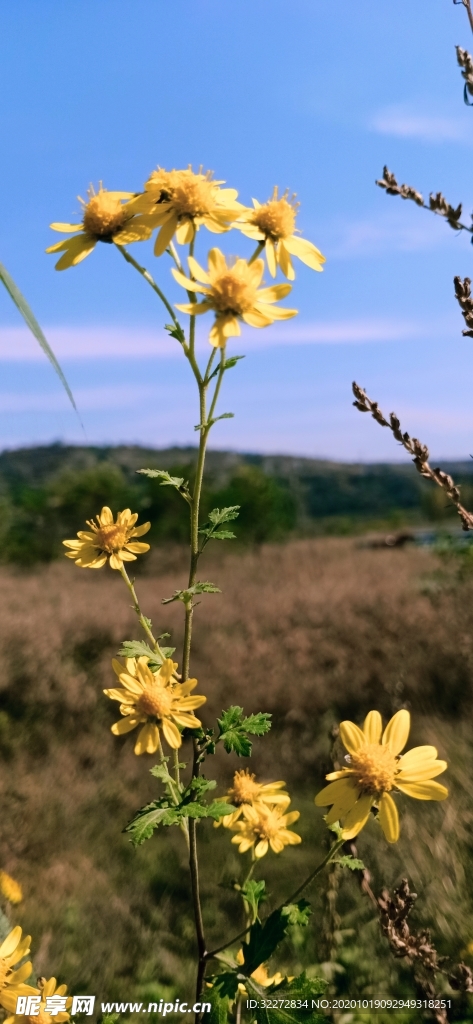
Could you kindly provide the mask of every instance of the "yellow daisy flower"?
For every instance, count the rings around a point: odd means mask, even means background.
[[[28,994],[33,994],[36,990],[24,984],[26,980],[32,974],[32,962],[28,961],[15,969],[16,965],[20,963],[22,959],[30,953],[31,936],[22,937],[22,927],[16,926],[8,935],[0,946],[0,1005],[11,1012],[16,1006],[17,995]]]
[[[297,236],[295,224],[298,205],[293,199],[289,200],[287,191],[279,198],[278,187],[275,185],[272,196],[264,205],[253,199],[254,209],[248,209],[234,225],[246,236],[256,240],[265,242],[265,250],[269,271],[275,278],[278,264],[288,280],[294,280],[295,274],[292,264],[291,255],[295,256],[312,269],[321,272],[326,259],[313,243]]]
[[[179,244],[186,244],[192,241],[198,228],[203,225],[212,233],[221,233],[230,229],[232,222],[244,208],[237,200],[238,191],[230,188],[223,189],[219,186],[225,182],[213,180],[212,172],[194,172],[191,166],[184,170],[173,170],[168,172],[160,168],[152,173],[145,185],[145,192],[132,201],[131,208],[134,212],[143,214],[143,223],[149,225],[151,229],[160,228],[156,239],[154,251],[156,256],[160,256],[166,250],[174,236]]]
[[[270,847],[276,853],[281,853],[286,845],[295,845],[301,843],[301,836],[289,830],[287,826],[298,820],[301,812],[295,811],[284,813],[287,807],[269,806],[258,804],[252,806],[244,804],[242,810],[244,820],[236,821],[232,828],[236,833],[231,842],[239,846],[239,852],[243,854],[253,847],[255,856],[258,860],[265,855]]]
[[[397,807],[389,792],[394,789],[420,800],[443,800],[449,795],[446,787],[432,780],[447,768],[447,762],[437,759],[437,749],[432,746],[419,746],[400,756],[407,742],[410,726],[410,716],[408,710],[400,710],[393,716],[383,733],[381,715],[375,710],[367,715],[362,729],[350,721],[343,721],[340,726],[340,737],[349,754],[347,758],[349,767],[329,774],[325,777],[331,782],[314,798],[317,806],[332,806],[326,817],[327,825],[340,821],[345,839],[353,839],[366,824],[372,807],[378,807],[378,819],[388,842],[396,842],[399,836],[399,821]]]
[[[111,569],[121,570],[124,561],[136,560],[136,556],[149,550],[150,544],[135,541],[135,538],[143,536],[150,528],[152,523],[148,522],[138,527],[134,525],[138,518],[138,513],[132,514],[130,508],[118,513],[116,523],[109,507],[104,506],[97,518],[97,523],[92,520],[86,522],[92,532],[78,531],[78,540],[66,540],[61,543],[72,550],[65,553],[66,557],[73,559],[77,565],[94,569],[102,567],[108,559]]]
[[[16,904],[22,901],[23,897],[22,889],[20,885],[17,881],[4,871],[0,869],[0,891],[5,898],[7,900],[13,904]]]
[[[124,718],[112,725],[111,730],[114,735],[124,735],[143,723],[134,748],[135,754],[155,753],[160,744],[160,728],[170,748],[177,749],[182,745],[182,738],[178,726],[194,729],[201,727],[201,723],[191,712],[206,702],[206,697],[201,695],[188,696],[197,684],[197,679],[190,679],[183,683],[176,682],[174,676],[178,664],[167,658],[157,673],[151,671],[146,657],[127,659],[124,666],[114,658],[112,664],[121,684],[122,688],[107,689],[103,692],[112,699],[120,702],[120,711]]]
[[[290,796],[285,792],[280,792],[287,784],[283,781],[264,784],[256,782],[256,777],[246,769],[235,772],[234,776],[233,785],[221,799],[221,802],[228,802],[237,809],[230,814],[222,817],[214,823],[216,828],[221,824],[229,829],[242,817],[244,806],[253,806],[257,804],[276,805],[287,807],[290,802]]]
[[[189,292],[204,294],[204,300],[200,302],[175,305],[181,311],[195,316],[213,310],[215,314],[215,321],[209,335],[209,341],[215,347],[223,347],[229,337],[241,335],[239,320],[243,321],[253,327],[263,328],[278,320],[286,320],[297,315],[297,310],[274,307],[274,303],[288,295],[291,290],[291,285],[280,284],[259,290],[263,275],[264,263],[260,258],[249,264],[243,258],[229,264],[219,248],[213,248],[208,254],[208,273],[203,269],[192,256],[188,258],[189,268],[196,281],[187,278],[177,270],[172,271],[177,282]]]
[[[140,218],[135,218],[129,201],[134,198],[135,193],[116,191],[107,191],[101,184],[97,193],[91,185],[88,191],[88,201],[78,197],[83,207],[82,223],[76,224],[54,222],[49,226],[55,231],[69,234],[74,231],[72,237],[46,248],[46,253],[64,252],[55,266],[55,270],[63,270],[78,264],[90,254],[98,242],[115,243],[121,245],[148,239],[152,233],[152,228]]]
[[[4,1004],[6,1009],[11,1010],[11,1015],[4,1022],[4,1024],[51,1024],[69,1021],[70,1017],[69,1012],[60,1010],[53,1015],[45,1010],[47,998],[57,996],[62,997],[67,994],[67,985],[58,985],[55,978],[46,979],[40,978],[37,983],[37,988],[29,990],[28,994],[32,994],[41,995],[41,1001],[39,1005],[39,1013],[32,1015],[24,1015],[16,1013],[16,996],[15,999],[9,997],[6,1001],[8,1005]],[[66,1007],[70,1008],[72,1001],[72,997],[67,997]],[[27,994],[25,991],[18,994]]]

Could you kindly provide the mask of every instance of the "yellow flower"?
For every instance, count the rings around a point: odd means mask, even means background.
[[[11,1014],[3,1024],[51,1024],[69,1021],[70,1014],[65,1010],[52,1014],[46,1011],[46,999],[55,996],[64,997],[67,992],[67,985],[57,985],[55,978],[45,979],[39,977],[36,988],[31,988],[23,985],[24,990],[18,994],[22,995],[31,994],[41,995],[41,1001],[39,1005],[39,1013],[30,1015],[16,1014],[16,998],[7,998],[8,1005],[4,1004],[6,1009],[10,1010]],[[67,997],[66,1007],[70,1008],[73,998]]]
[[[151,524],[148,522],[138,527],[134,525],[138,518],[138,513],[132,514],[130,508],[118,513],[116,523],[109,507],[104,506],[97,517],[97,523],[92,520],[86,522],[92,532],[78,531],[78,540],[66,540],[62,543],[71,550],[65,553],[66,557],[73,559],[79,567],[99,568],[105,564],[108,557],[111,569],[121,570],[124,561],[136,560],[136,556],[149,550],[150,544],[138,542],[133,538],[142,537],[150,528]]]
[[[16,904],[22,901],[23,897],[22,889],[18,882],[3,870],[0,870],[0,890],[2,894],[7,900],[13,904]]]
[[[72,237],[46,248],[46,253],[63,252],[54,269],[61,270],[77,265],[91,253],[97,242],[115,243],[121,245],[144,240],[151,236],[153,229],[140,218],[135,218],[129,201],[134,198],[134,193],[105,190],[101,183],[97,193],[91,185],[88,191],[88,201],[78,198],[83,207],[83,216],[82,223],[76,224],[54,222],[49,226],[55,231],[69,234],[74,231]]]
[[[448,796],[447,788],[432,780],[447,768],[447,762],[437,759],[437,749],[431,745],[413,748],[403,755],[399,756],[407,742],[410,725],[410,716],[408,710],[400,710],[393,717],[382,734],[382,716],[376,711],[371,711],[364,720],[363,730],[349,720],[340,724],[340,737],[349,754],[347,758],[349,767],[326,776],[332,782],[315,797],[316,806],[332,806],[326,817],[327,825],[340,821],[345,839],[354,838],[366,824],[373,804],[378,808],[378,819],[388,842],[396,842],[399,836],[399,821],[397,807],[389,791],[396,789],[416,799],[441,801]]]
[[[167,658],[157,673],[151,671],[146,657],[127,659],[124,666],[114,659],[112,664],[123,688],[103,690],[107,696],[120,702],[120,712],[125,717],[110,728],[115,735],[121,735],[131,731],[143,723],[134,750],[135,754],[155,753],[160,744],[159,730],[162,729],[165,739],[171,748],[176,749],[182,745],[182,738],[178,726],[189,728],[201,728],[201,723],[191,712],[206,702],[206,697],[201,695],[188,696],[197,684],[197,679],[190,679],[181,684],[173,678],[178,665]]]
[[[220,185],[225,182],[212,180],[212,172],[194,172],[191,166],[184,170],[173,170],[168,172],[160,168],[152,173],[145,185],[145,192],[132,201],[131,210],[143,214],[143,222],[152,228],[159,227],[154,250],[156,256],[160,256],[166,249],[175,235],[179,244],[191,243],[199,227],[203,225],[212,232],[219,233],[228,231],[234,218],[243,210],[243,206],[236,201],[238,193],[235,189],[221,189]]]
[[[0,946],[0,1005],[11,1012],[16,1006],[16,1000],[18,995],[35,993],[35,989],[24,984],[25,980],[32,974],[32,962],[28,961],[15,969],[22,959],[30,953],[31,936],[22,937],[22,927],[16,926],[8,935]]]
[[[244,259],[238,259],[232,264],[228,263],[219,248],[213,248],[208,255],[208,273],[203,269],[192,256],[187,259],[191,273],[200,283],[190,280],[173,268],[173,274],[177,282],[189,292],[202,293],[206,297],[200,302],[176,305],[177,309],[192,315],[200,315],[212,309],[215,313],[215,321],[209,336],[210,343],[215,347],[224,347],[228,338],[241,334],[239,320],[258,328],[266,327],[276,320],[286,320],[296,315],[297,310],[274,307],[274,303],[288,295],[291,290],[291,285],[280,284],[259,290],[264,270],[264,262],[260,258],[249,264]]]
[[[287,785],[284,781],[263,784],[256,782],[256,777],[247,770],[235,771],[233,785],[221,799],[221,802],[228,802],[237,809],[230,814],[224,816],[214,823],[217,828],[221,824],[230,829],[242,815],[244,806],[253,806],[261,803],[269,806],[276,805],[287,807],[291,801],[288,794],[280,791]]]
[[[261,964],[250,976],[256,983],[262,987],[268,987],[272,985],[279,985],[284,981],[284,977],[279,971],[270,977],[265,964]],[[244,959],[243,950],[240,949],[235,958],[238,965],[243,965]],[[248,995],[247,991],[244,985],[240,982],[238,989],[242,995]],[[294,980],[291,978],[286,979],[289,981]]]
[[[264,205],[253,199],[254,209],[248,209],[234,225],[240,229],[244,235],[256,240],[265,242],[265,249],[268,267],[272,276],[275,278],[278,264],[288,280],[294,280],[295,276],[290,255],[298,257],[301,261],[314,270],[321,271],[325,258],[313,243],[296,235],[295,223],[298,204],[288,198],[288,190],[279,199],[277,186],[275,186],[272,197]]]
[[[238,820],[233,826],[233,830],[238,833],[232,838],[232,843],[239,845],[239,852],[243,854],[254,846],[254,855],[258,859],[264,856],[268,851],[269,847],[276,853],[280,853],[286,845],[295,845],[301,842],[301,837],[286,827],[299,819],[301,812],[295,811],[284,813],[287,807],[269,806],[258,804],[252,806],[245,804],[242,809],[244,821]]]

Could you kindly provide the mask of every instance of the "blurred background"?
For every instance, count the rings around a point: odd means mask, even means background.
[[[136,564],[137,585],[144,610],[178,651],[182,640],[181,608],[160,603],[186,581],[187,508],[172,490],[135,473],[144,466],[164,468],[192,480],[195,464],[196,397],[182,355],[163,330],[163,316],[153,294],[109,246],[99,246],[83,264],[59,275],[43,249],[58,238],[47,228],[50,221],[76,221],[88,184],[138,191],[154,166],[204,166],[239,190],[241,201],[268,199],[274,184],[298,193],[301,231],[328,257],[323,275],[297,264],[293,304],[301,311],[296,321],[242,334],[231,350],[246,357],[227,377],[225,407],[236,414],[215,426],[202,507],[241,505],[234,542],[207,548],[201,573],[222,588],[222,596],[204,596],[198,609],[192,670],[207,696],[206,724],[232,703],[274,715],[270,737],[255,742],[252,761],[219,754],[206,768],[224,793],[236,769],[248,766],[264,781],[285,778],[300,814],[301,845],[263,863],[272,902],[286,895],[289,879],[309,870],[327,846],[326,829],[312,798],[338,756],[336,726],[343,717],[359,722],[373,706],[387,718],[402,706],[413,712],[412,745],[432,742],[449,761],[450,800],[435,806],[399,798],[403,833],[397,846],[388,848],[372,820],[357,843],[376,894],[407,876],[419,896],[411,926],[430,929],[439,953],[473,966],[472,840],[473,552],[443,494],[419,476],[391,435],[351,408],[353,378],[413,435],[418,435],[461,485],[464,504],[473,507],[471,416],[471,339],[465,339],[451,279],[471,272],[469,236],[374,186],[385,165],[425,194],[441,189],[451,203],[471,203],[472,112],[465,107],[454,45],[471,46],[465,11],[445,0],[399,0],[392,10],[369,0],[336,4],[274,0],[157,4],[150,0],[18,1],[0,6],[1,125],[3,134],[1,259],[29,300],[71,383],[85,428],[82,432],[56,377],[5,294],[0,296],[0,747],[1,867],[20,880],[26,897],[11,916],[34,934],[34,970],[106,1000],[171,999],[191,989],[194,949],[184,846],[171,830],[134,851],[122,830],[136,809],[159,794],[149,758],[134,758],[130,737],[114,738],[109,729],[117,714],[101,693],[110,683],[110,658],[139,632],[123,584],[109,568],[90,574],[62,561],[62,544],[105,504],[151,519],[151,552]],[[327,978],[332,994],[368,997],[417,994],[411,971],[391,955],[357,876],[334,869],[328,881],[309,890],[315,916],[309,929],[294,930],[273,967],[293,974],[304,969]],[[240,909],[232,885],[242,868],[227,831],[201,824],[205,927],[214,946],[239,919]],[[145,243],[132,250],[177,301],[168,266]],[[226,252],[250,253],[250,243],[234,231],[220,241]],[[473,1021],[466,999],[446,989],[454,1001],[451,1021]],[[200,233],[198,257],[216,240]],[[205,323],[198,338],[199,354],[207,351]],[[337,1024],[367,1019],[351,1014]],[[417,1014],[396,1018],[414,1024]]]

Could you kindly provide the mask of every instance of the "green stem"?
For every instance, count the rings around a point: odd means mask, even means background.
[[[254,252],[248,261],[248,265],[252,264],[259,256],[265,247],[265,240],[262,240],[257,246]]]
[[[326,856],[296,890],[284,902],[279,905],[278,910],[293,902],[334,857],[345,841],[342,837],[335,843],[328,852]],[[206,953],[205,957],[206,961],[213,959],[221,952],[245,936],[246,932],[246,928],[231,939],[215,949]]]
[[[181,328],[173,309],[166,297],[147,270],[139,264],[123,246],[116,245],[116,247],[120,252],[126,261],[132,265],[145,279],[150,285],[162,301],[167,311],[171,317],[175,326]]]
[[[165,656],[158,642],[155,638],[151,630],[147,620],[143,614],[140,607],[135,589],[134,584],[130,579],[123,564],[122,565],[120,571],[121,575],[125,582],[132,598],[134,609],[138,617],[141,626],[153,646],[154,652],[158,654],[165,661]]]
[[[220,351],[220,362],[219,371],[213,396],[208,415],[209,431],[212,424],[212,421],[216,406],[225,370],[225,354],[226,350],[224,346]]]
[[[182,273],[184,273],[184,271],[176,249],[172,241],[169,243],[168,250],[176,265],[177,269]]]

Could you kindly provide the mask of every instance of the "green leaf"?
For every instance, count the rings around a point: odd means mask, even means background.
[[[312,909],[310,904],[306,899],[302,899],[296,904],[286,904],[282,909],[282,913],[287,918],[289,926],[296,926],[296,925],[304,927],[308,925]]]
[[[225,419],[234,418],[234,413],[227,412],[222,414],[217,417],[211,419],[205,424],[200,423],[194,427],[195,432],[196,431],[204,430],[208,429],[220,420]]]
[[[263,963],[267,961],[279,944],[284,938],[289,927],[294,924],[307,924],[308,914],[308,903],[304,899],[293,905],[287,905],[277,909],[262,923],[258,919],[251,927],[249,941],[242,944],[244,959],[243,969],[245,974],[249,976]]]
[[[226,995],[221,995],[218,989],[214,986],[205,990],[205,1001],[211,1003],[211,1010],[205,1012],[202,1018],[202,1024],[228,1024],[229,1018],[229,1012],[230,998]]]
[[[251,756],[252,744],[248,735],[263,735],[271,729],[271,715],[267,713],[258,713],[244,718],[243,707],[233,706],[223,713],[221,719],[217,719],[220,732],[219,738],[223,743],[227,753],[233,752],[240,756]]]
[[[207,808],[207,816],[214,818],[216,820],[224,816],[232,813],[236,808],[232,805],[223,801],[217,801],[212,802]]]
[[[215,508],[210,512],[208,517],[210,522],[215,525],[220,525],[235,519],[238,518],[239,512],[241,506],[235,506],[225,507],[222,509]]]
[[[360,870],[365,870],[365,866],[362,860],[355,858],[350,855],[344,855],[340,857],[336,857],[333,861],[334,864],[337,864],[342,867],[350,869],[351,871]]]
[[[149,659],[150,668],[153,670],[154,666],[158,668],[163,664],[163,660],[160,654],[152,649],[145,641],[124,641],[117,655],[127,658],[138,658],[144,656]],[[170,658],[174,652],[176,648],[166,647],[161,647],[161,651],[165,658]]]
[[[183,328],[177,323],[163,325],[170,336],[179,342],[180,344],[185,345],[186,343],[185,334]]]
[[[0,262],[0,279],[4,285],[14,303],[21,314],[25,322],[36,339],[57,374],[82,425],[75,401],[69,386],[63,372],[36,319],[29,305],[4,266]]]
[[[150,805],[153,809],[145,813],[140,813],[126,826],[125,831],[130,833],[131,837],[131,841],[134,846],[140,845],[152,836],[155,829],[162,823],[166,813],[166,808],[158,807]]]
[[[190,496],[188,482],[183,478],[171,476],[168,471],[146,468],[135,471],[139,474],[144,475],[151,479],[160,479],[160,486],[172,486],[179,492],[186,501],[190,501]]]
[[[317,1012],[317,1008],[312,1008],[312,1003],[325,992],[326,982],[321,979],[308,979],[305,972],[290,982],[286,982],[276,988],[266,989],[265,993],[269,998],[273,997],[273,1002],[277,1001],[279,1005],[269,1009],[259,1005],[254,1011],[254,1018],[258,1024],[326,1024],[326,1015]],[[296,1002],[298,1008],[287,1007],[286,1003]]]
[[[264,880],[257,881],[253,879],[249,879],[240,889],[240,893],[248,905],[252,916],[252,922],[254,923],[258,916],[259,904],[267,900],[266,888],[266,884]]]
[[[245,358],[245,356],[234,356],[225,360],[223,367],[224,372],[229,369],[234,367],[237,363],[239,361]],[[220,368],[218,365],[207,380],[211,380],[220,373]]]
[[[232,532],[228,531],[215,531],[212,529],[207,528],[203,528],[199,530],[199,534],[201,534],[212,540],[216,539],[219,540],[235,539],[236,535]]]
[[[225,972],[212,978],[214,988],[215,988],[221,998],[226,996],[232,1000],[236,994],[239,980],[243,980],[239,971],[233,971],[229,972]]]
[[[179,600],[185,604],[189,604],[194,596],[205,593],[221,593],[221,590],[213,584],[207,581],[199,582],[185,590],[181,590],[175,591],[172,597],[162,600],[162,604],[167,604]]]

